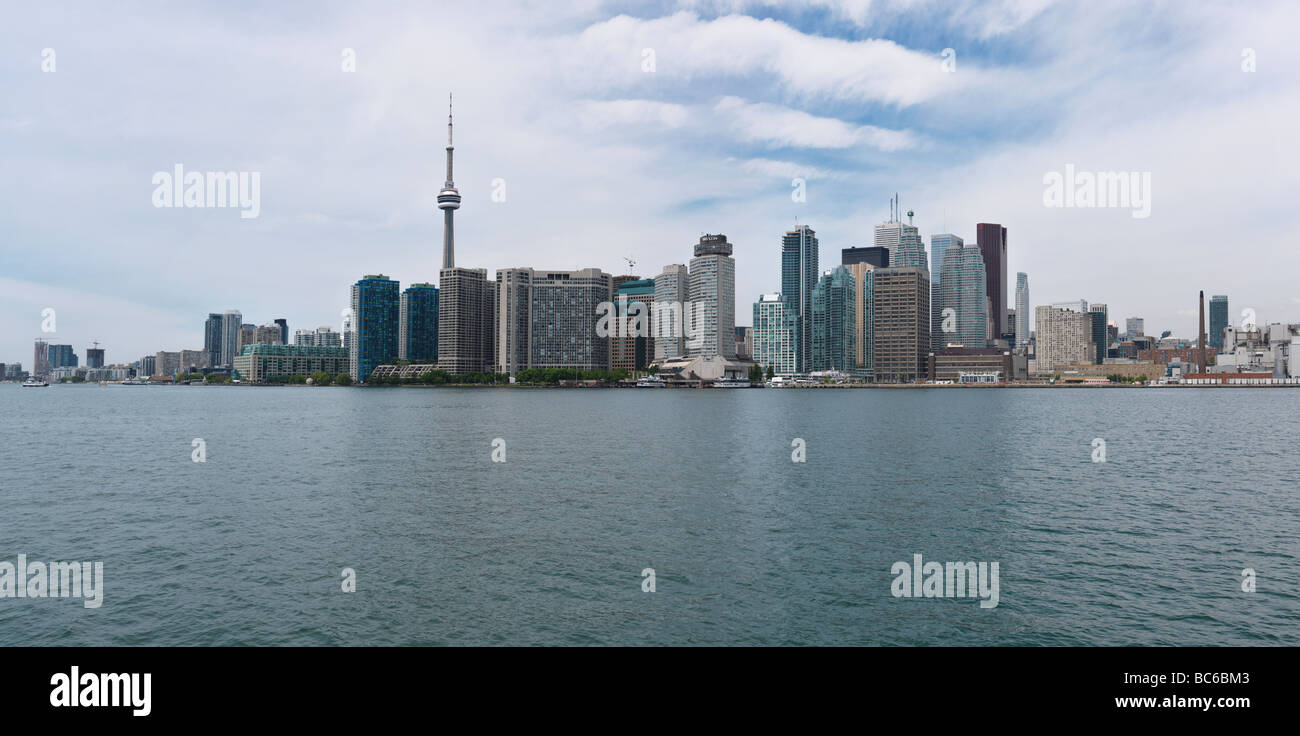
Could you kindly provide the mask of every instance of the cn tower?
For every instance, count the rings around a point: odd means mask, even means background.
[[[446,178],[444,185],[437,197],[437,205],[444,213],[443,269],[450,269],[454,267],[454,211],[460,207],[461,197],[453,182],[452,99],[449,92],[448,139],[446,150]]]

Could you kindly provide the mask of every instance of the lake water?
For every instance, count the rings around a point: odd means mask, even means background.
[[[103,604],[90,610],[77,599],[0,598],[0,645],[364,645],[387,644],[1141,645],[1300,644],[1300,497],[1295,443],[1300,434],[1300,390],[634,390],[53,386],[40,390],[0,385],[0,560],[103,561]],[[918,553],[927,561],[999,562],[999,605],[983,609],[976,598],[895,598],[891,566]],[[342,592],[343,568],[355,570],[356,592]],[[803,439],[807,461],[792,463],[793,439]],[[644,568],[654,569],[655,592],[642,591]],[[1246,568],[1255,570],[1255,592],[1241,590]],[[1094,438],[1105,441],[1105,462],[1094,462]],[[496,438],[504,442],[505,462],[491,461]],[[193,462],[195,437],[203,440],[205,463]]]

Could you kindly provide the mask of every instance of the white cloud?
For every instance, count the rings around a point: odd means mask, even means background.
[[[884,151],[904,150],[916,146],[915,136],[907,131],[896,131],[868,125],[858,126],[838,119],[815,116],[802,111],[766,103],[751,103],[737,97],[729,96],[719,101],[713,111],[729,121],[731,128],[743,141],[768,143],[774,146],[782,146],[837,149],[865,145]]]
[[[615,126],[649,126],[665,128],[678,128],[686,124],[690,116],[688,108],[682,105],[648,100],[632,99],[622,99],[609,101],[584,101],[579,108],[579,117],[581,125],[587,130],[599,130]]]
[[[564,75],[580,75],[613,88],[642,85],[665,78],[684,84],[699,79],[738,79],[756,77],[779,84],[787,93],[801,97],[880,103],[902,107],[915,105],[954,87],[975,82],[984,75],[975,65],[963,65],[963,76],[943,73],[937,49],[932,53],[907,49],[887,39],[850,41],[807,34],[775,20],[733,15],[705,21],[692,12],[679,12],[663,18],[644,20],[624,15],[589,26],[576,37],[575,67]],[[654,49],[656,72],[642,72],[641,61],[644,49]]]

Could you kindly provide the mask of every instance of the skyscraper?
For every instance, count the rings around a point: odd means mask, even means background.
[[[853,276],[847,267],[840,265],[822,275],[813,293],[813,335],[812,370],[817,371],[838,371],[844,373],[855,372],[857,367],[857,349],[856,334],[857,330],[855,284]]]
[[[886,247],[872,247],[852,247],[842,249],[842,255],[841,264],[848,266],[863,263],[869,264],[875,267],[889,267],[889,251]]]
[[[103,368],[105,360],[105,349],[98,347],[97,342],[96,345],[86,349],[86,364],[87,368]]]
[[[782,284],[781,296],[786,302],[785,315],[794,315],[797,321],[795,358],[797,372],[807,372],[811,360],[812,292],[819,278],[819,243],[814,230],[806,225],[799,225],[794,229],[786,232],[782,239],[782,258],[781,262]]]
[[[735,358],[735,260],[731,257],[733,247],[722,234],[704,234],[694,249],[694,256],[689,263],[689,299],[702,316],[701,340],[698,345],[686,344],[686,354],[695,356]]]
[[[1036,308],[1035,320],[1036,338],[1036,364],[1038,372],[1050,372],[1058,366],[1066,364],[1092,363],[1095,353],[1090,351],[1091,346],[1092,316],[1088,313],[1065,308],[1044,305]]]
[[[1135,337],[1144,335],[1144,319],[1139,317],[1131,317],[1126,319],[1126,339],[1131,340]]]
[[[595,268],[573,271],[533,271],[528,297],[528,367],[545,369],[610,370],[610,337],[597,334],[597,316],[599,304],[611,302],[611,275]]]
[[[869,378],[872,374],[872,324],[871,315],[873,276],[876,267],[868,263],[845,264],[854,279],[855,303],[854,307],[856,323],[855,335],[856,345],[856,365],[853,374],[863,378]]]
[[[978,223],[977,228],[977,242],[984,262],[986,274],[986,291],[990,304],[990,339],[1000,339],[1003,333],[1008,332],[1006,321],[1008,279],[1007,274],[1008,263],[1007,256],[1007,228],[995,223]]]
[[[1222,351],[1224,347],[1224,329],[1228,326],[1229,301],[1227,295],[1216,295],[1211,298],[1209,308],[1209,326],[1208,345],[1218,351]]]
[[[934,349],[941,349],[945,344],[946,339],[942,332],[942,311],[944,307],[941,290],[945,254],[951,249],[964,246],[964,241],[961,237],[948,233],[932,235],[930,252],[931,272],[931,336]]]
[[[937,287],[942,278],[944,258],[949,248],[961,248],[964,244],[964,239],[951,233],[943,233],[931,235],[930,259],[932,291]]]
[[[278,318],[272,321],[280,327],[280,344],[285,345],[289,345],[289,331],[286,318]]]
[[[671,264],[664,267],[663,272],[654,278],[654,303],[657,315],[653,322],[652,329],[655,341],[655,356],[656,362],[685,355],[685,341],[682,322],[682,304],[689,299],[689,272],[684,264]],[[699,329],[695,325],[691,329]]]
[[[885,247],[889,249],[889,267],[917,267],[929,270],[924,245],[917,228],[911,222],[914,213],[908,212],[909,221],[904,223],[891,216],[891,220],[876,226],[874,233],[874,244],[878,247]]]
[[[324,326],[314,329],[295,329],[293,344],[297,346],[312,347],[339,347],[344,345],[340,333],[334,331],[328,326]]]
[[[786,313],[787,302],[781,294],[764,294],[753,306],[754,361],[765,368],[771,368],[774,375],[786,376],[796,374],[797,315]]]
[[[508,268],[496,270],[497,293],[494,338],[495,372],[511,375],[529,367],[529,307],[531,299],[531,285],[534,272],[532,268]]]
[[[1089,306],[1089,313],[1092,318],[1091,339],[1094,344],[1096,353],[1093,362],[1099,365],[1104,363],[1107,356],[1109,347],[1108,332],[1108,308],[1106,304],[1100,303],[1094,303]]]
[[[963,245],[948,248],[944,257],[943,273],[938,287],[931,290],[939,296],[932,308],[932,350],[942,350],[951,344],[969,348],[986,348],[988,344],[986,281],[985,267],[979,247],[975,244]],[[951,319],[945,319],[944,309],[952,309]],[[946,322],[952,331],[943,330]]]
[[[1029,297],[1027,274],[1023,272],[1018,272],[1015,297],[1015,308],[1016,320],[1015,329],[1016,343],[1013,347],[1020,348],[1028,345],[1030,338],[1030,320]]]
[[[51,368],[49,361],[49,346],[48,342],[42,339],[35,339],[34,352],[33,369],[31,375],[35,377],[41,377],[49,375]]]
[[[223,366],[227,364],[222,353],[223,341],[222,337],[223,319],[222,315],[217,313],[209,313],[204,326],[204,350],[208,352],[213,366]]]
[[[238,354],[240,345],[240,332],[242,324],[242,314],[237,310],[226,310],[221,318],[220,361],[219,367],[231,367],[234,356]]]
[[[273,322],[255,328],[253,344],[284,344],[281,337],[283,333],[281,326]]]
[[[876,381],[884,383],[907,383],[925,378],[931,344],[930,334],[930,287],[928,271],[920,267],[891,267],[873,271],[872,314],[874,375]]]
[[[47,358],[48,364],[51,369],[55,369],[65,367],[78,367],[78,358],[72,346],[66,345],[53,344],[48,346]]]
[[[351,306],[353,318],[353,335],[349,352],[349,371],[354,381],[366,382],[376,366],[394,359],[398,356],[400,299],[400,283],[382,275],[368,275],[354,284],[351,291]]]
[[[410,286],[401,294],[399,308],[399,358],[419,363],[432,363],[438,360],[438,288],[428,283],[418,283]]]
[[[454,259],[454,211],[460,207],[461,198],[453,180],[452,116],[449,103],[448,144],[446,148],[446,181],[436,200],[444,216],[443,261],[439,276],[438,335],[439,368],[451,374],[486,371],[494,362],[495,314],[497,283],[487,280],[487,270],[456,267]]]
[[[650,328],[654,299],[655,283],[653,279],[628,280],[615,287],[613,299],[617,315],[624,323],[641,321],[647,329],[643,332],[639,332],[640,325],[632,324],[633,331],[627,334],[621,334],[611,340],[611,369],[624,371],[643,370],[653,362],[655,353],[654,340]]]
[[[235,349],[232,355],[231,362],[233,367],[233,357],[236,357],[242,353],[245,346],[257,344],[256,336],[257,332],[257,325],[250,323],[241,323],[238,328]]]

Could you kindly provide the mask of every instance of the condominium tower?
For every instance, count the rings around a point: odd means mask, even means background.
[[[786,232],[782,239],[781,264],[781,295],[786,304],[785,312],[787,316],[793,316],[797,322],[795,355],[796,371],[807,372],[811,357],[812,323],[812,292],[819,278],[819,242],[813,229],[806,225],[799,225],[794,229]]]
[[[689,272],[684,264],[669,264],[654,279],[654,298],[655,317],[652,321],[652,330],[655,341],[655,362],[686,355],[686,343],[682,321],[683,305],[689,298]],[[691,330],[697,330],[698,326],[693,325]]]
[[[700,237],[689,266],[689,299],[702,317],[699,345],[688,342],[685,354],[695,356],[735,358],[735,261],[731,256],[733,247],[722,234],[707,234]]]

